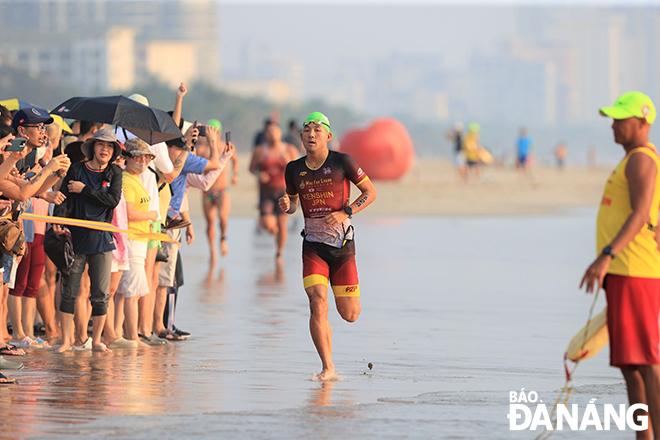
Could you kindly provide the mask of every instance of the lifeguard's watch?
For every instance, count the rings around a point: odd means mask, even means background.
[[[608,245],[602,250],[601,255],[607,255],[611,257],[613,260],[615,257],[615,255],[612,250],[612,247]]]
[[[350,206],[346,206],[344,209],[344,212],[349,215],[347,216],[350,218],[352,218],[353,211],[351,207]]]

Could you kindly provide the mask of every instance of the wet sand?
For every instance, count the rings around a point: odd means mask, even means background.
[[[340,382],[318,383],[310,379],[321,368],[308,333],[308,308],[301,281],[299,224],[293,228],[284,256],[286,263],[280,270],[274,265],[274,240],[256,233],[254,218],[232,218],[229,235],[230,255],[209,273],[202,221],[196,217],[197,242],[183,248],[185,276],[175,323],[194,334],[190,340],[135,352],[116,350],[109,354],[71,352],[59,355],[49,351],[32,351],[24,358],[25,370],[4,372],[22,383],[0,388],[0,407],[4,416],[1,438],[116,438],[120,439],[245,438],[374,438],[533,439],[531,432],[508,431],[508,391],[522,389],[538,391],[542,399],[553,400],[564,381],[562,355],[569,340],[586,319],[591,298],[576,290],[581,274],[594,255],[594,209],[570,211],[563,217],[364,217],[355,219],[363,311],[356,324],[343,323],[331,305],[330,318],[334,333],[334,358]],[[579,367],[572,402],[583,404],[596,397],[600,403],[625,403],[625,389],[619,373],[609,367],[606,350]],[[556,434],[573,438],[621,438],[622,432],[587,432]]]
[[[379,201],[361,215],[368,216],[397,215],[401,216],[512,215],[562,215],[568,207],[597,206],[601,198],[605,183],[613,167],[606,167],[591,169],[576,167],[567,167],[563,172],[551,167],[537,166],[532,169],[528,178],[524,178],[515,170],[491,166],[484,168],[480,181],[473,180],[466,184],[458,179],[452,164],[444,160],[433,158],[417,158],[413,170],[397,182],[375,182]],[[239,185],[231,187],[233,216],[253,216],[258,198],[256,178],[248,172],[249,156],[240,156]],[[200,197],[192,196],[191,201],[191,212],[201,215]],[[353,187],[353,195],[357,194],[357,189]]]

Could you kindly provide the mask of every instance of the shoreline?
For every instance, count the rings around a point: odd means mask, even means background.
[[[507,169],[493,165],[483,168],[480,181],[463,182],[459,180],[451,162],[445,159],[433,158],[417,159],[412,170],[399,181],[374,181],[379,199],[359,216],[445,216],[449,217],[468,216],[566,216],[566,211],[575,208],[596,208],[601,199],[605,183],[612,169],[608,167],[590,169],[585,167],[568,167],[561,171],[553,167],[535,165],[527,181],[516,169]],[[257,217],[258,188],[256,177],[248,172],[249,155],[241,154],[239,158],[239,185],[230,186],[231,202],[231,217]],[[190,213],[194,216],[203,216],[202,197],[198,190],[189,190]],[[353,185],[351,192],[351,201],[359,192]]]

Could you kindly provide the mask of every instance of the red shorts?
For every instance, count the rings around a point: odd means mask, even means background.
[[[27,251],[20,263],[17,270],[14,288],[9,290],[9,294],[17,297],[36,298],[44,269],[45,263],[45,253],[43,243],[44,235],[35,233],[33,242],[27,244]]]
[[[608,274],[604,283],[608,305],[607,316],[607,322],[610,341],[610,366],[621,367],[637,365],[655,365],[660,364],[660,332],[658,323],[660,310],[660,279],[632,277]]]
[[[353,240],[348,240],[342,248],[337,248],[324,244],[303,240],[303,280],[305,289],[311,286],[319,284],[331,284],[335,297],[360,297],[357,269],[355,261],[355,245]]]

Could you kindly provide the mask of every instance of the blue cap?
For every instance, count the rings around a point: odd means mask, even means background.
[[[54,119],[48,114],[43,114],[40,110],[30,107],[26,107],[18,110],[15,114],[12,120],[12,127],[15,131],[19,126],[22,126],[28,124],[37,124],[41,123],[48,124],[53,123]]]

